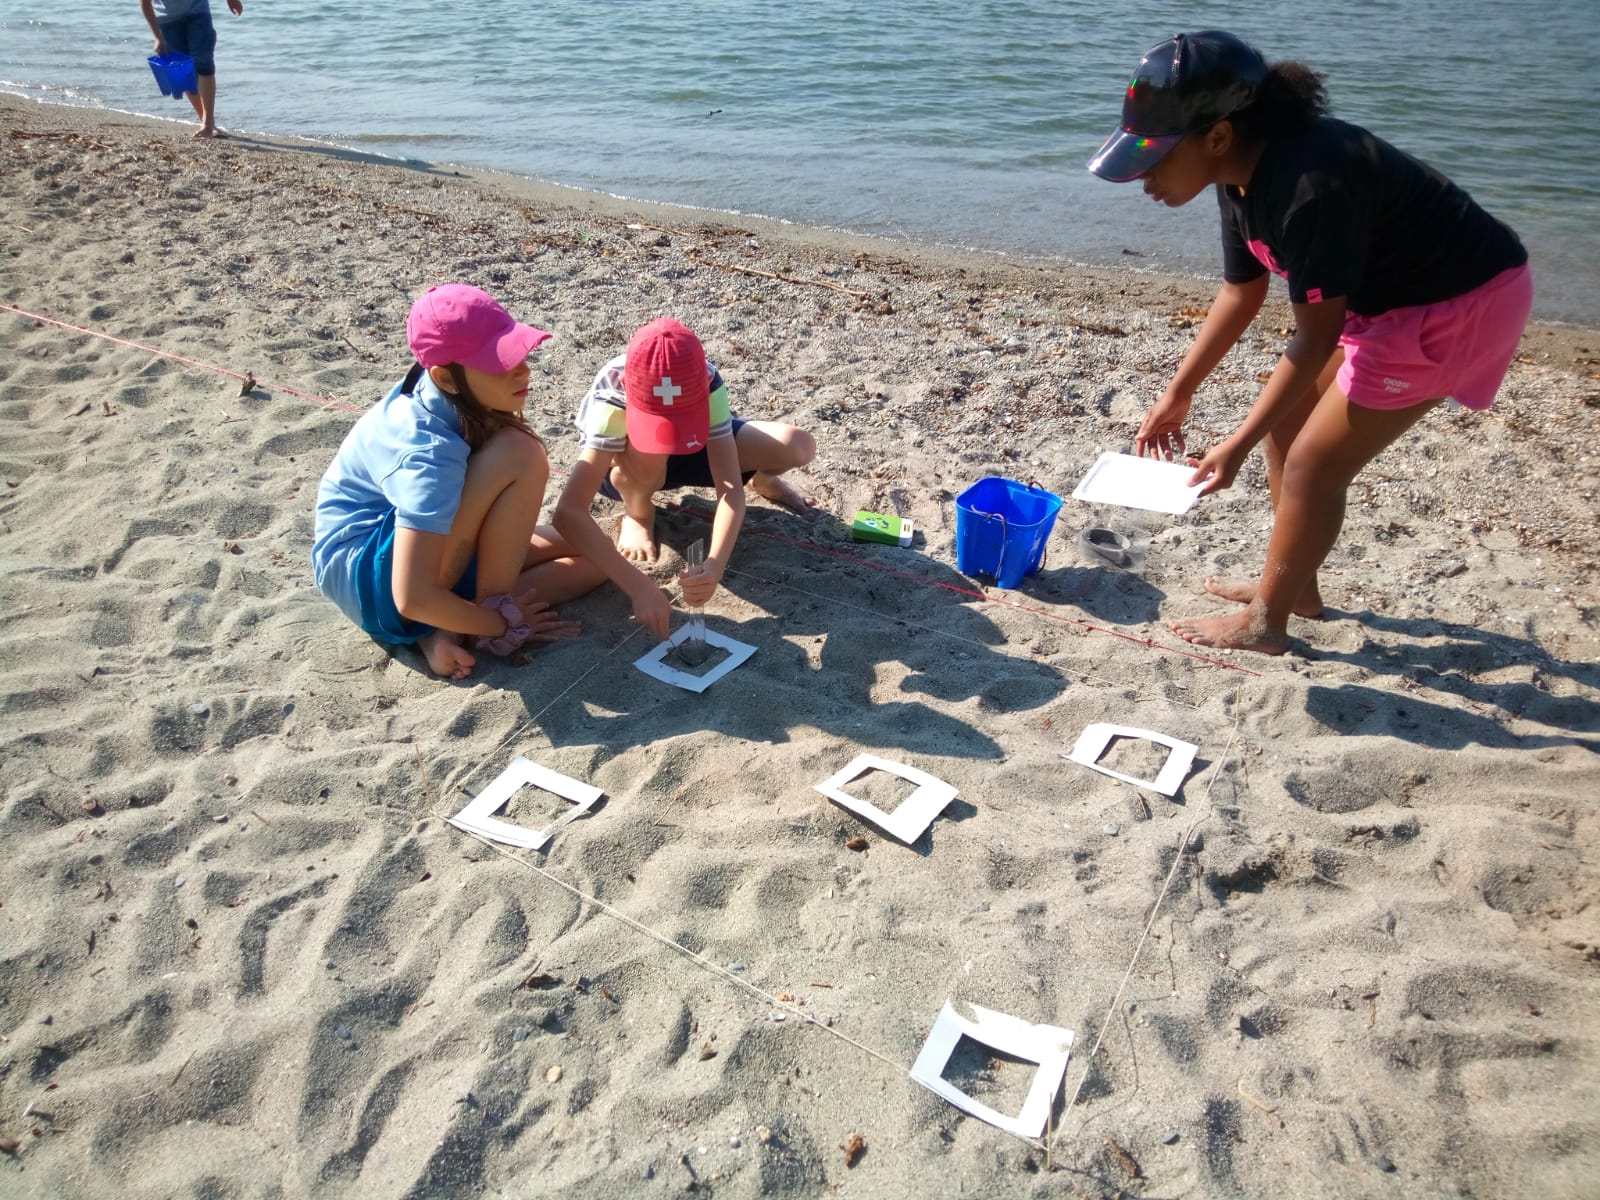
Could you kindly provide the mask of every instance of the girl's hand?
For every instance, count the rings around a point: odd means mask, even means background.
[[[568,639],[582,635],[581,622],[560,619],[558,612],[550,605],[538,599],[535,590],[530,589],[516,598],[524,621],[530,630],[523,644],[544,644]]]
[[[1173,462],[1182,456],[1186,446],[1180,429],[1189,412],[1192,399],[1188,396],[1169,389],[1144,417],[1135,438],[1135,454],[1141,457],[1148,456]]]
[[[700,607],[707,603],[715,593],[722,577],[722,568],[706,564],[694,572],[684,571],[677,578],[682,591],[683,602],[688,608]]]
[[[1189,459],[1197,467],[1187,483],[1191,486],[1204,482],[1200,495],[1207,495],[1226,489],[1231,485],[1249,452],[1248,448],[1242,449],[1231,439],[1214,447],[1199,460]]]

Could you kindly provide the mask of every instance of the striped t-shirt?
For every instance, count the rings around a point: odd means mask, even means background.
[[[625,381],[626,354],[620,354],[607,363],[600,371],[580,404],[575,420],[583,448],[619,453],[627,448]],[[707,440],[733,436],[732,417],[726,385],[714,364],[707,360],[710,429]]]

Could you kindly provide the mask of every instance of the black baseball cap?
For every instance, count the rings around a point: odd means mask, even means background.
[[[1185,136],[1205,129],[1249,104],[1266,74],[1266,63],[1256,50],[1232,34],[1218,30],[1176,35],[1148,50],[1137,66],[1124,99],[1121,124],[1087,165],[1090,172],[1113,182],[1131,181],[1148,171]]]

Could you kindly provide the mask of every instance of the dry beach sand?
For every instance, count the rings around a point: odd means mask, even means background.
[[[1188,342],[1207,284],[988,261],[593,197],[261,139],[195,144],[181,126],[0,100],[0,304],[136,343],[130,346],[0,310],[0,1196],[791,1196],[1582,1197],[1600,1188],[1600,641],[1596,604],[1599,333],[1535,328],[1492,413],[1437,412],[1361,477],[1325,579],[1332,620],[1296,622],[1286,658],[1185,654],[1162,620],[1210,609],[1200,578],[1259,567],[1270,515],[1259,456],[1234,488],[1180,518],[1066,502],[1040,574],[1005,593],[955,570],[955,495],[986,474],[1035,480],[1064,496],[1102,449],[1120,449]],[[752,659],[698,698],[648,679],[631,665],[648,648],[612,589],[570,606],[585,635],[451,686],[357,634],[311,586],[307,561],[316,481],[355,413],[403,372],[405,309],[429,282],[475,281],[557,336],[539,355],[531,413],[559,469],[574,458],[569,415],[593,371],[643,319],[670,310],[701,332],[745,415],[795,420],[818,435],[810,522],[756,501],[710,628],[757,646]],[[1046,1148],[961,1114],[905,1074],[946,998],[1077,1032]],[[493,849],[443,821],[519,753],[606,793],[541,854]],[[902,847],[811,789],[864,750],[932,772],[960,793],[922,841]],[[1065,761],[1079,731],[1097,721],[1157,730],[1200,748],[1173,799]],[[1281,308],[1225,363],[1196,406],[1194,442],[1230,429],[1281,346]],[[998,1107],[1018,1107],[1032,1068],[964,1043],[947,1075]],[[910,515],[920,530],[912,549],[853,545],[847,519],[859,507]],[[706,525],[702,503],[663,512],[663,584]],[[1074,542],[1088,524],[1130,535],[1132,567],[1096,566]],[[1148,749],[1120,743],[1112,753],[1142,774]]]

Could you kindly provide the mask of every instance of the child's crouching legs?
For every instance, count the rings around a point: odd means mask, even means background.
[[[548,458],[541,442],[518,429],[502,429],[469,458],[461,502],[451,533],[452,547],[447,559],[454,577],[443,582],[449,587],[457,581],[474,554],[477,558],[477,598],[510,592],[527,564],[531,540],[543,502],[549,476]]]
[[[657,561],[658,549],[654,536],[655,509],[653,496],[665,483],[668,458],[666,454],[645,454],[630,448],[617,456],[610,474],[610,480],[622,498],[624,512],[619,521],[616,545],[623,558],[636,563],[651,563]]]
[[[803,493],[780,476],[788,471],[804,467],[814,459],[816,452],[815,438],[806,431],[792,425],[774,422],[748,421],[738,431],[736,439],[742,471],[755,471],[749,487],[765,499],[798,513],[805,513],[815,505],[816,498]]]
[[[579,556],[562,535],[552,526],[537,526],[531,536],[524,569],[517,581],[517,595],[533,589],[541,600],[552,605],[557,605],[584,594],[606,580],[604,572],[590,560]]]

